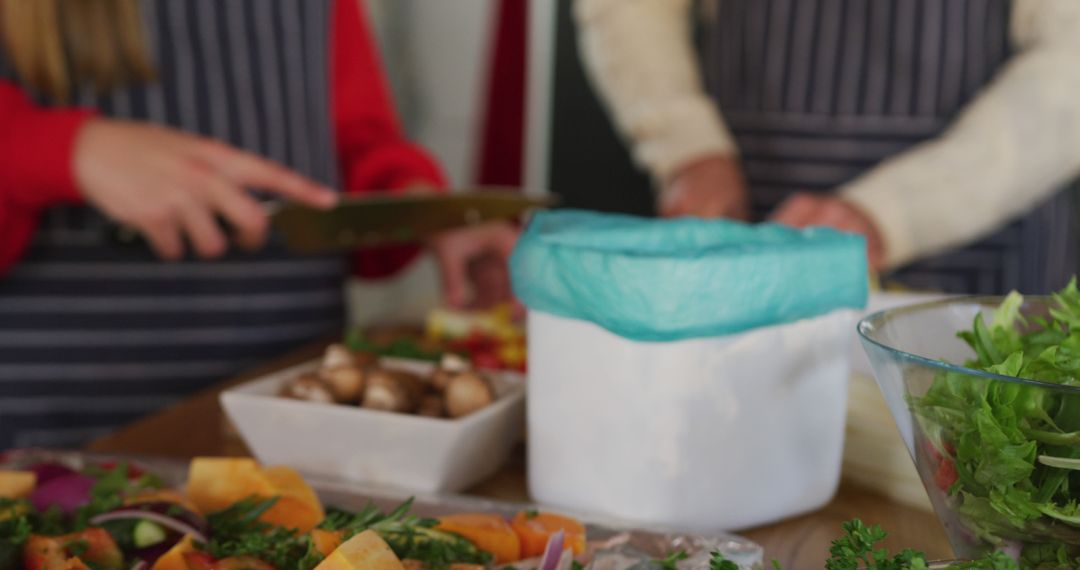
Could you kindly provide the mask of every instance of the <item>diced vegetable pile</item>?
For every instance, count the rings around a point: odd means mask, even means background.
[[[501,305],[488,310],[479,312],[436,309],[429,313],[423,332],[396,331],[391,334],[373,332],[367,335],[355,330],[346,336],[345,344],[353,351],[405,359],[436,362],[446,354],[453,354],[466,358],[476,369],[524,372],[527,366],[525,332],[520,323],[515,320],[513,308],[508,305]]]
[[[108,465],[76,471],[60,464],[39,464],[28,470],[0,472],[0,568],[34,570],[400,570],[481,568],[493,564],[509,564],[533,558],[532,567],[551,569],[565,559],[567,565],[585,549],[585,528],[574,519],[549,513],[521,513],[510,521],[496,514],[464,513],[431,520],[410,514],[411,501],[386,514],[371,505],[357,512],[323,507],[312,488],[291,467],[260,467],[254,460],[238,458],[196,458],[191,464],[185,492],[164,489],[160,480],[125,464]]]
[[[161,480],[126,464],[108,464],[77,471],[58,464],[37,464],[31,470],[0,472],[0,569],[40,570],[478,570],[497,566],[506,570],[580,570],[590,567],[591,550],[581,521],[548,512],[523,511],[508,519],[489,513],[460,513],[429,520],[410,514],[411,500],[384,514],[372,504],[356,512],[323,507],[314,492],[294,470],[284,467],[261,467],[252,460],[236,458],[199,458],[192,462],[185,492],[164,489]],[[826,570],[918,570],[927,568],[925,555],[908,549],[894,556],[875,546],[886,535],[881,529],[855,520],[844,524],[844,535],[833,543]],[[740,567],[716,551],[705,554],[702,565],[691,565],[687,551],[677,550],[660,559],[629,558],[619,552],[604,568],[627,570],[670,570],[683,569],[736,570]],[[1021,567],[1004,553],[994,551],[981,560],[949,566],[956,569],[1015,570]],[[1042,565],[1039,569],[1072,567]]]

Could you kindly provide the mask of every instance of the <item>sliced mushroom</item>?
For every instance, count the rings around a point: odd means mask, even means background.
[[[421,377],[415,374],[402,371],[393,371],[394,373],[405,386],[412,396],[413,400],[418,404],[425,394],[427,393],[428,389]]]
[[[342,367],[354,367],[358,365],[353,353],[345,346],[341,344],[332,344],[326,348],[321,367],[327,369]]]
[[[450,382],[457,374],[471,370],[471,364],[459,355],[451,353],[447,353],[442,358],[438,368],[432,374],[430,378],[430,382],[433,387],[440,391],[444,391]]]
[[[423,416],[440,418],[445,416],[444,407],[444,400],[439,394],[428,394],[423,397],[416,411],[417,415]]]
[[[427,379],[428,384],[435,390],[439,392],[444,392],[447,386],[455,375],[456,374],[440,369],[435,369]]]
[[[319,376],[325,383],[332,393],[335,401],[342,403],[358,404],[363,393],[365,378],[365,371],[357,366],[339,366],[332,368],[325,368],[319,371]]]
[[[415,410],[423,394],[423,387],[420,380],[416,376],[407,373],[376,368],[371,370],[365,379],[364,397],[361,405],[366,408],[388,411],[401,412],[411,412]]]
[[[445,402],[448,415],[453,418],[462,417],[490,405],[494,400],[494,392],[488,381],[481,375],[473,371],[456,374],[450,381],[445,390]]]
[[[472,369],[471,364],[464,358],[458,354],[448,353],[442,356],[440,363],[439,368],[453,373],[464,372]]]
[[[308,373],[300,376],[291,382],[287,383],[281,390],[281,395],[285,397],[313,402],[330,403],[334,403],[334,397],[329,387],[314,373]]]

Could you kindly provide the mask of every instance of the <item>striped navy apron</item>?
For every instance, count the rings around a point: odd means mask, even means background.
[[[232,252],[218,261],[158,262],[147,249],[125,249],[105,240],[105,218],[87,207],[61,207],[46,212],[29,252],[10,274],[0,278],[0,449],[13,446],[62,446],[79,444],[251,366],[342,326],[344,262],[340,257],[298,258],[288,255],[275,237],[267,250],[254,254]],[[328,48],[332,0],[143,0],[142,7],[151,50],[158,63],[160,82],[99,97],[89,91],[78,92],[74,100],[114,117],[146,120],[217,138],[268,157],[335,188],[338,174],[330,113]]]
[[[850,181],[888,157],[939,134],[990,79],[1010,55],[1008,31],[1011,3],[1007,0],[717,0],[703,12],[703,49],[707,81],[740,147],[756,216],[763,217],[793,191],[829,191]],[[960,293],[1000,293],[1012,289],[1040,293],[1061,287],[1076,270],[1076,216],[1071,192],[1061,192],[1042,207],[976,244],[902,268],[892,277],[910,286]]]

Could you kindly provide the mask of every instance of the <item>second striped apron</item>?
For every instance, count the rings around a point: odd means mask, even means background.
[[[105,218],[88,207],[61,207],[48,211],[24,260],[0,281],[0,449],[13,446],[62,446],[79,444],[289,349],[342,327],[344,260],[338,257],[293,258],[275,238],[266,250],[256,254],[232,252],[219,261],[158,262],[148,250],[113,247],[105,238]],[[159,83],[99,97],[89,91],[74,94],[75,103],[99,108],[104,115],[162,123],[222,140],[273,159],[334,188],[338,174],[332,130],[328,71],[332,0],[143,0],[141,4],[152,51],[161,74]]]
[[[738,142],[756,216],[762,217],[795,191],[830,191],[856,178],[883,160],[940,134],[968,102],[984,87],[1010,55],[1008,32],[1011,2],[1003,0],[716,0],[704,22],[704,63],[707,82]],[[1041,294],[1061,287],[1077,269],[1077,215],[1070,191],[1062,192],[1035,211],[977,243],[900,269],[891,277],[910,286],[956,293],[998,294],[1014,289]]]

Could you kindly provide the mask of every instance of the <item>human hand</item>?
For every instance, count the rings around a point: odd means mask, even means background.
[[[446,232],[433,239],[430,245],[439,266],[445,300],[449,306],[482,309],[509,302],[514,303],[509,273],[508,262],[520,232],[515,226],[505,222],[492,222]],[[468,297],[471,288],[473,298]]]
[[[858,207],[844,199],[833,196],[822,196],[806,193],[797,193],[783,202],[771,216],[771,221],[799,228],[814,226],[826,226],[843,231],[861,234],[866,238],[868,261],[871,270],[878,271],[882,268],[884,260],[884,244],[875,222]]]
[[[691,164],[683,169],[662,189],[659,201],[659,213],[665,217],[695,216],[706,218],[714,218],[721,217],[739,219],[746,219],[749,215],[749,203],[748,194],[741,169],[736,159],[728,156],[715,155]]]
[[[256,188],[315,207],[330,207],[338,200],[334,192],[282,166],[217,141],[146,123],[96,119],[87,124],[78,135],[74,156],[75,181],[87,201],[118,222],[132,226],[143,234],[161,259],[174,260],[183,257],[185,236],[199,257],[210,258],[223,255],[228,247],[227,239],[214,217],[222,216],[233,229],[235,241],[244,248],[256,249],[265,242],[269,223],[268,214],[248,192],[247,188]]]

